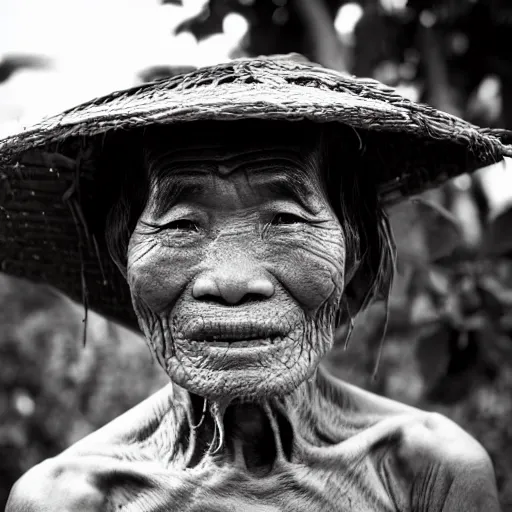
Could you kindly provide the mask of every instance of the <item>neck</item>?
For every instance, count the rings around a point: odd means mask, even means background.
[[[334,397],[325,388],[330,386],[324,378],[323,373],[319,372],[303,383],[291,393],[284,397],[248,402],[236,401],[214,402],[210,403],[197,395],[190,395],[193,426],[191,439],[194,438],[189,466],[196,466],[208,457],[220,464],[226,463],[256,475],[263,475],[271,471],[277,461],[290,461],[295,447],[303,443],[315,445],[325,444],[326,435],[318,411],[328,400],[331,410],[336,403],[331,403]]]
[[[196,424],[193,428],[195,435],[195,445],[190,463],[191,467],[199,464],[206,454],[219,463],[225,462],[237,466],[246,471],[259,475],[268,473],[272,468],[276,459],[283,456],[289,456],[290,447],[293,440],[293,431],[279,400],[272,399],[250,402],[232,401],[210,403],[196,395],[191,395],[191,402],[193,410],[193,417]]]

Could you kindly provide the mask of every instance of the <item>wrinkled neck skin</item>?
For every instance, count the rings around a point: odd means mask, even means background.
[[[284,471],[292,463],[310,463],[316,459],[316,449],[342,442],[360,427],[362,419],[350,402],[348,395],[341,393],[326,370],[321,366],[312,376],[287,395],[279,398],[273,397],[256,401],[243,402],[235,400],[220,407],[217,401],[211,402],[180,388],[176,388],[177,399],[181,405],[179,417],[181,418],[180,438],[172,441],[174,446],[182,446],[180,460],[184,469],[208,466],[212,463],[220,467],[233,468],[237,473],[255,477],[262,477],[274,472]]]
[[[149,199],[130,240],[128,253],[127,276],[139,322],[153,352],[173,382],[190,393],[190,465],[199,464],[204,454],[256,471],[267,471],[282,454],[291,451],[290,434],[295,430],[297,418],[290,416],[290,403],[297,409],[299,402],[311,394],[312,378],[321,359],[330,349],[344,285],[345,261],[345,243],[341,226],[328,201],[324,183],[319,139],[305,142],[291,140],[280,143],[278,134],[261,132],[249,143],[242,137],[208,133],[206,144],[198,134],[193,147],[169,149],[164,140],[148,146],[146,152]]]
[[[196,395],[190,395],[190,416],[194,422],[190,427],[190,444],[188,448],[190,458],[187,465],[192,468],[208,460],[214,460],[216,464],[234,466],[241,471],[258,476],[265,476],[280,462],[290,459],[293,441],[294,419],[290,417],[287,405],[298,390],[294,390],[288,397],[280,399],[274,398],[245,402],[234,401],[228,404],[217,401],[209,402],[205,399]]]

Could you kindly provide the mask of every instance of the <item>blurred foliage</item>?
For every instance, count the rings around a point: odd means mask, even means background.
[[[0,275],[0,510],[5,505],[10,488],[20,475],[41,460],[53,456],[139,402],[168,382],[168,378],[152,360],[148,349],[140,336],[116,326],[93,314],[89,316],[86,348],[82,346],[83,332],[83,309],[49,288]]]
[[[198,15],[186,20],[177,27],[176,32],[188,31],[200,40],[222,31],[227,14],[236,13],[248,20],[249,28],[237,53],[251,56],[281,53],[298,52],[321,64],[361,76],[374,77],[392,86],[413,87],[420,99],[446,111],[460,115],[475,123],[490,126],[512,126],[512,69],[509,49],[512,45],[512,5],[505,0],[355,0],[208,0]],[[338,38],[335,33],[334,22],[341,8],[350,4],[359,6],[361,15],[350,38]]]
[[[11,54],[3,57],[0,61],[0,84],[7,81],[15,73],[21,70],[30,68],[37,69],[42,69],[50,67],[51,63],[46,57],[34,55],[15,55]]]

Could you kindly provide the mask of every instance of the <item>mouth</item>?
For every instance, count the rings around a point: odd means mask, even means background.
[[[274,336],[263,337],[257,336],[241,338],[235,338],[231,337],[222,339],[215,336],[206,336],[201,339],[195,339],[194,341],[207,343],[210,347],[227,348],[231,347],[234,348],[248,348],[274,345],[279,343],[283,340],[283,336],[279,336]]]
[[[201,328],[195,328],[184,330],[179,337],[198,343],[204,343],[211,347],[222,348],[247,348],[276,345],[283,341],[285,333],[280,332],[276,329],[262,328],[254,328],[254,326],[235,325],[231,324],[221,325],[212,326],[201,326]]]

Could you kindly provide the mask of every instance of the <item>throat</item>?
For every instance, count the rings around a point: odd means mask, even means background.
[[[288,446],[291,440],[286,431],[286,420],[268,404],[264,407],[258,404],[241,404],[230,406],[226,412],[225,418],[226,432],[226,450],[236,466],[255,474],[266,474],[270,472],[278,459],[284,442]]]
[[[194,466],[200,463],[206,457],[210,457],[218,465],[227,464],[236,467],[255,476],[264,476],[272,471],[275,465],[283,459],[290,460],[293,437],[293,430],[291,424],[277,404],[270,400],[262,403],[231,403],[226,406],[215,404],[204,407],[203,399],[199,397],[191,397],[195,417],[199,426],[195,427],[195,445],[190,465]]]

